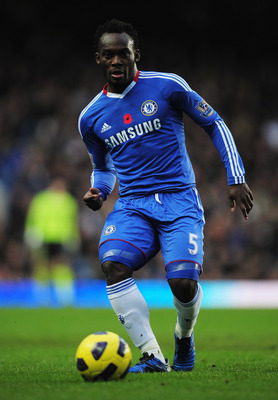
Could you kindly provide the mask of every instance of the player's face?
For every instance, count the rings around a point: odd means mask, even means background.
[[[102,68],[105,77],[108,83],[108,91],[116,93],[122,93],[124,89],[128,86],[135,77],[137,70],[136,62],[138,62],[140,58],[140,54],[139,50],[134,50],[133,41],[131,37],[125,33],[104,33],[100,39],[99,48],[99,52],[96,53],[96,61]]]

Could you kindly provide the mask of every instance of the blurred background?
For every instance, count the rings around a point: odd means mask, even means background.
[[[95,1],[57,1],[5,0],[1,3],[0,120],[0,281],[7,281],[34,278],[43,281],[54,278],[62,281],[87,278],[103,278],[99,263],[97,249],[99,237],[105,218],[118,196],[116,187],[100,212],[95,213],[85,207],[81,199],[90,186],[91,167],[88,155],[77,128],[78,114],[102,88],[105,83],[94,61],[93,36],[98,24],[115,17],[132,23],[139,33],[142,57],[138,67],[142,69],[178,73],[222,116],[232,132],[246,169],[246,178],[255,198],[255,205],[247,223],[238,211],[231,215],[227,195],[226,173],[217,152],[204,132],[185,116],[186,143],[196,174],[197,184],[205,209],[206,222],[205,235],[204,280],[243,279],[265,280],[278,279],[278,170],[277,166],[278,146],[278,100],[277,19],[273,1],[236,2],[215,2],[211,1],[158,3],[154,2],[107,2],[103,5]],[[165,274],[161,256],[159,255],[137,274],[138,278],[164,279]]]

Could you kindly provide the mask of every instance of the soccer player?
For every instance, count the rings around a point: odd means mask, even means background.
[[[140,58],[137,33],[130,24],[115,20],[111,20],[99,26],[95,34],[96,62],[101,68],[107,82],[103,89],[79,115],[79,131],[89,153],[92,163],[91,188],[84,196],[85,204],[95,211],[99,209],[113,189],[117,174],[119,185],[119,197],[112,212],[108,216],[100,238],[99,253],[101,264],[107,283],[107,293],[112,307],[134,344],[142,353],[139,363],[130,368],[131,373],[170,372],[169,360],[165,359],[150,325],[148,307],[133,278],[133,271],[140,269],[161,249],[167,279],[173,294],[173,301],[177,311],[177,320],[174,332],[175,348],[173,367],[174,371],[191,371],[195,362],[194,329],[202,299],[202,289],[198,281],[202,271],[204,218],[202,205],[196,186],[194,173],[185,145],[183,118],[184,112],[206,131],[219,152],[227,172],[229,197],[232,212],[238,206],[246,220],[253,205],[252,193],[245,181],[244,167],[230,131],[218,113],[180,77],[171,73],[149,72],[138,71],[137,64]]]

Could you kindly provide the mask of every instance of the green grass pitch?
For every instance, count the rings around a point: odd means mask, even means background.
[[[133,355],[133,363],[136,363],[140,355],[133,345],[111,310],[79,309],[0,309],[0,399],[72,400],[100,400],[155,399],[194,400],[219,399],[270,400],[278,398],[278,310],[201,310],[195,330],[195,339],[197,358],[194,370],[186,373],[178,372],[137,375],[128,374],[126,378],[120,381],[88,383],[83,381],[76,368],[74,358],[76,349],[80,341],[87,335],[96,331],[106,330],[115,331],[129,342]],[[164,355],[172,361],[174,345],[173,332],[176,312],[172,309],[150,310],[152,327],[161,345]]]

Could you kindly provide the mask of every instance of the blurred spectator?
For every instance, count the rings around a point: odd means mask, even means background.
[[[33,277],[47,284],[51,283],[54,287],[57,295],[64,304],[71,304],[73,292],[72,289],[74,277],[71,262],[79,249],[79,244],[80,240],[78,222],[78,208],[77,203],[73,196],[66,189],[66,185],[64,180],[60,178],[55,178],[50,183],[48,188],[36,194],[31,201],[27,213],[25,228],[25,241],[30,250],[33,264]]]
[[[76,200],[67,192],[64,180],[57,178],[51,181],[48,188],[36,194],[30,203],[26,218],[25,233],[25,240],[34,255],[36,269],[40,267],[40,263],[44,264],[46,263],[51,274],[58,265],[69,265],[70,256],[78,251],[79,243],[78,209]],[[35,270],[35,275],[39,272]]]

